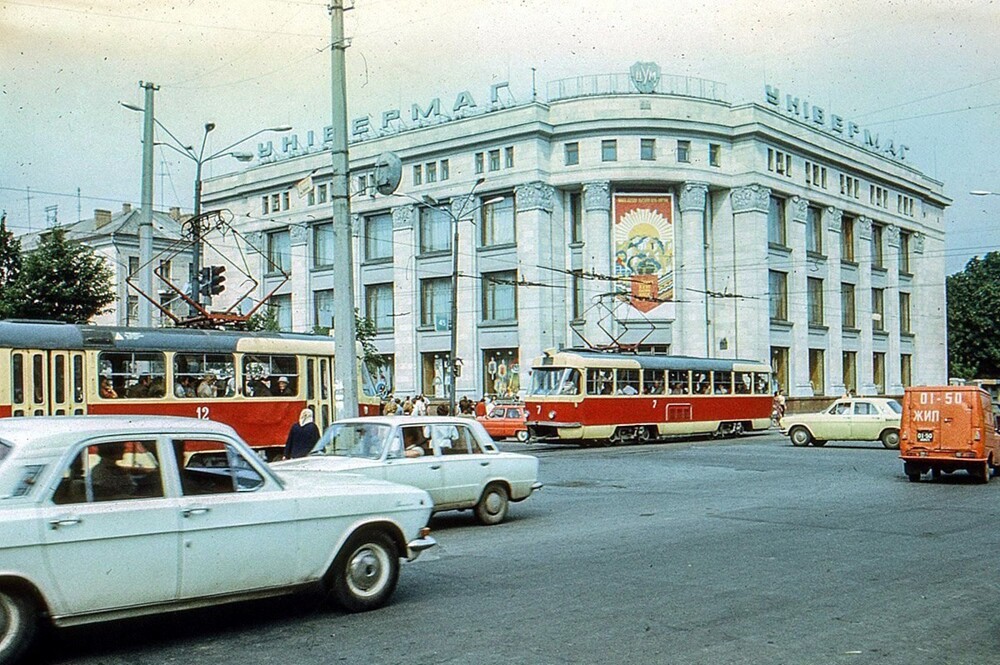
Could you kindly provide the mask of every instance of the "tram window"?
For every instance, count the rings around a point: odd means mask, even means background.
[[[734,372],[734,378],[735,392],[738,394],[752,394],[753,383],[752,380],[753,377],[751,372]]]
[[[66,400],[66,365],[64,356],[60,355],[55,357],[54,380],[55,402],[62,405]]]
[[[79,355],[73,356],[72,371],[73,401],[78,404],[84,402],[83,377],[83,357]]]
[[[642,377],[642,393],[646,394],[661,395],[665,393],[665,370],[644,369]]]
[[[292,355],[248,354],[243,357],[243,371],[245,386],[245,394],[249,397],[296,396],[299,392],[299,376],[296,356]]]
[[[708,394],[710,391],[710,387],[709,372],[701,371],[694,371],[692,374],[692,389],[694,394]]]
[[[42,404],[44,400],[44,395],[45,375],[43,363],[43,356],[40,354],[34,354],[32,359],[33,379],[33,395],[35,404]]]
[[[233,356],[229,354],[191,353],[175,353],[173,363],[174,395],[177,397],[211,399],[234,396],[235,392],[235,367]]]
[[[726,371],[715,371],[713,374],[713,390],[714,394],[728,394],[732,393],[732,372]]]
[[[562,382],[559,389],[559,394],[564,395],[575,395],[579,394],[580,388],[580,372],[576,369],[567,369],[562,379]]]
[[[311,400],[315,399],[315,359],[307,359],[307,370],[306,389],[307,395],[306,399]]]
[[[24,403],[24,367],[23,354],[19,353],[14,353],[12,357],[12,380],[13,402],[17,404]]]
[[[591,395],[608,395],[613,393],[613,370],[597,369],[587,369],[587,393]]]
[[[640,373],[638,369],[617,369],[617,387],[616,394],[627,395],[637,395],[639,392],[639,383]]]
[[[321,395],[321,399],[326,400],[329,396],[329,386],[328,379],[329,375],[328,366],[328,360],[324,358],[320,360],[320,373]]]
[[[669,370],[668,376],[669,382],[669,390],[670,394],[679,395],[691,394],[691,389],[690,385],[691,379],[691,373],[687,370]]]
[[[770,389],[771,379],[770,374],[763,372],[754,372],[754,390],[755,394],[765,394],[770,395],[771,393]]]
[[[98,382],[99,394],[105,398],[152,398],[163,397],[165,393],[165,363],[164,354],[160,352],[117,352],[101,352],[98,357]],[[106,380],[110,385],[110,391],[100,383]]]

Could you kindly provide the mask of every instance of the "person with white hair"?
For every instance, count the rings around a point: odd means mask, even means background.
[[[314,416],[312,410],[304,407],[299,414],[298,422],[293,424],[289,431],[284,450],[283,459],[291,459],[306,456],[311,452],[320,438],[320,432],[314,421]]]

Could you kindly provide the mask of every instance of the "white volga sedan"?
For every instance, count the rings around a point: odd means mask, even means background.
[[[272,595],[321,584],[348,611],[366,611],[385,604],[397,584],[401,558],[410,560],[435,544],[426,527],[433,505],[426,491],[358,476],[302,474],[290,468],[277,475],[228,426],[204,420],[148,417],[0,418],[0,663],[13,662],[27,647],[42,616],[61,626],[175,610]]]
[[[499,524],[507,517],[510,502],[522,501],[543,486],[538,480],[538,459],[532,456],[499,451],[480,423],[472,419],[455,417],[405,417],[401,416],[348,419],[335,422],[326,431],[309,456],[274,464],[278,470],[311,470],[319,472],[348,472],[415,486],[428,491],[434,502],[434,511],[473,509],[478,522],[487,525]]]

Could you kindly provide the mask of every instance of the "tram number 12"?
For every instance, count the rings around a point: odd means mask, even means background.
[[[209,407],[205,406],[197,406],[196,409],[196,418],[206,420],[210,419],[209,411]]]

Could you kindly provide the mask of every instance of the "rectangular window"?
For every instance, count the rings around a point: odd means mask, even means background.
[[[789,384],[789,349],[786,347],[771,347],[771,364],[773,377],[776,384],[775,389],[779,389],[787,392]]]
[[[134,276],[137,274],[139,266],[139,260],[137,256],[128,256],[128,272],[130,276]]]
[[[810,205],[807,209],[806,250],[809,252],[822,255],[823,251],[823,230],[820,209]]]
[[[873,355],[873,382],[875,385],[877,394],[884,395],[886,391],[885,372],[885,352],[875,352]]]
[[[768,243],[782,247],[786,246],[786,231],[784,199],[772,195],[769,202],[768,219]]]
[[[514,146],[507,146],[504,151],[504,168],[514,168]]]
[[[312,227],[313,233],[313,268],[326,268],[332,266],[334,257],[333,238],[333,225],[331,221],[326,223],[317,224]]]
[[[885,331],[884,294],[884,289],[876,288],[872,290],[872,314],[873,330],[878,331]]]
[[[425,174],[427,183],[433,183],[437,181],[437,165],[434,161],[429,163],[425,164]]]
[[[292,327],[292,323],[291,294],[272,296],[268,302],[269,308],[274,314],[279,330],[284,331],[291,331]]]
[[[314,311],[314,326],[327,329],[332,329],[334,325],[334,289],[316,290],[313,295]]]
[[[484,173],[484,152],[479,152],[475,153],[474,160],[474,168],[475,174],[480,174]]]
[[[363,195],[367,193],[367,179],[366,175],[361,175],[357,177],[356,194]],[[315,188],[309,192],[309,205],[315,205]]]
[[[502,398],[516,397],[520,389],[520,357],[518,348],[502,348],[498,349],[484,349],[482,356],[482,367],[486,370],[483,374],[483,395],[495,395]],[[520,410],[512,411],[510,415],[520,414]]]
[[[445,181],[449,179],[450,175],[450,167],[448,158],[440,161],[440,166],[439,170],[440,180]]]
[[[271,210],[273,214],[281,211],[280,203],[280,194],[271,194]]]
[[[584,319],[584,303],[583,278],[579,275],[575,274],[571,276],[572,284],[572,320],[576,321]]]
[[[282,209],[286,211],[290,209],[290,195],[288,191],[282,193]]]
[[[912,333],[911,322],[911,297],[909,293],[903,292],[899,292],[899,319],[900,331],[903,335]]]
[[[815,396],[821,396],[825,394],[825,380],[824,349],[809,349],[809,372],[812,391]]]
[[[482,309],[484,322],[505,322],[517,320],[517,289],[516,285],[517,275],[516,270],[491,273],[484,273],[482,281]]]
[[[872,266],[876,268],[884,268],[883,251],[883,234],[884,226],[872,223],[871,228],[871,254]]]
[[[421,391],[424,396],[440,400],[449,400],[451,392],[451,372],[449,368],[451,364],[448,352],[426,352],[421,354],[422,374]]]
[[[898,269],[900,273],[910,274],[910,240],[911,234],[907,232],[901,231],[899,236],[900,242],[898,258]]]
[[[294,396],[298,394],[299,375],[296,355],[248,354],[243,355],[243,368],[244,394],[249,397]]]
[[[682,163],[690,163],[690,158],[691,142],[688,140],[677,140],[676,153],[677,162]]]
[[[434,208],[420,207],[419,212],[419,245],[421,254],[450,251],[452,240],[452,221],[450,216],[444,208]]]
[[[262,202],[261,209],[263,215],[268,215],[270,212],[269,197],[266,195],[261,198]]]
[[[857,372],[856,351],[845,351],[842,355],[842,362],[843,378],[845,389],[849,391],[853,394],[857,394]]]
[[[322,204],[326,203],[328,199],[327,195],[328,191],[328,184],[323,184],[316,187],[317,199],[317,204]]]
[[[715,167],[721,167],[721,145],[710,143],[708,155],[709,161],[709,165]]]
[[[288,272],[291,267],[290,232],[287,229],[285,230],[269,233],[267,237],[267,244],[268,252],[267,257],[270,262],[265,271],[267,273],[281,271]]]
[[[391,331],[393,327],[393,287],[392,283],[366,285],[365,290],[366,317],[374,324],[377,331]]]
[[[808,316],[809,325],[820,326],[824,325],[823,281],[822,279],[816,278],[807,278]]]
[[[767,169],[772,172],[790,177],[792,174],[792,160],[791,155],[768,147],[768,156]]]
[[[129,398],[157,398],[165,396],[165,358],[163,352],[101,352],[98,357],[99,376],[98,380],[99,394],[102,399]]]
[[[512,244],[516,242],[515,229],[515,222],[516,216],[514,195],[506,195],[501,200],[488,203],[482,207],[482,220],[481,245],[485,247],[499,245]]]
[[[651,161],[656,159],[655,154],[655,139],[644,139],[646,138],[640,140],[640,159],[646,161]]]
[[[414,185],[422,185],[422,165],[414,165],[412,168],[412,179]]]
[[[854,239],[854,218],[846,215],[842,217],[841,228],[841,255],[842,261],[855,262]]]
[[[175,353],[173,361],[173,393],[176,397],[191,398],[216,398],[233,396],[236,392],[235,381],[235,369],[234,357],[230,354],[206,353]]]
[[[842,319],[842,327],[845,329],[852,329],[856,328],[855,285],[848,283],[841,283]]]
[[[500,153],[499,149],[495,149],[488,152],[489,162],[489,169],[491,172],[500,170]]]
[[[421,303],[421,326],[433,326],[435,330],[440,331],[450,330],[451,318],[452,277],[425,278],[420,281]]]
[[[617,140],[602,140],[602,162],[612,162],[617,161]]]
[[[908,354],[901,354],[900,359],[900,371],[901,383],[904,388],[912,386],[912,355]]]
[[[770,306],[770,319],[777,321],[787,321],[788,310],[787,293],[787,273],[771,270],[769,274]]]
[[[581,192],[574,192],[569,195],[570,236],[572,243],[579,243],[583,242],[583,212],[582,203],[583,197]]]
[[[613,394],[614,382],[614,370],[609,368],[607,369],[597,369],[591,368],[586,370],[586,390],[588,395],[608,395]]]
[[[564,144],[564,161],[567,166],[579,164],[579,142],[570,142]]]
[[[364,217],[364,242],[365,260],[371,261],[392,258],[393,254],[392,236],[393,232],[393,221],[391,212]]]

